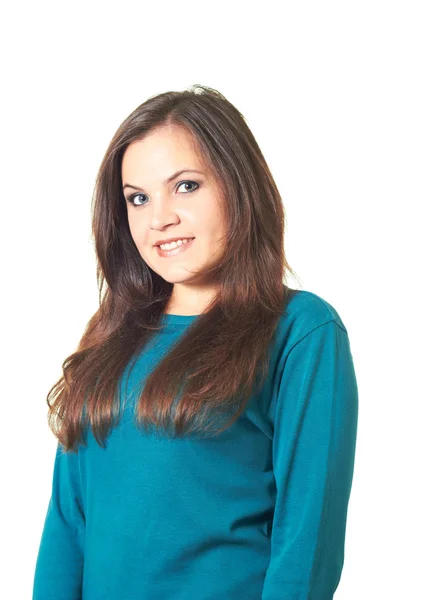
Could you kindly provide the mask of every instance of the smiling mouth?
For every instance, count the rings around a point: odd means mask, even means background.
[[[190,247],[191,247],[193,242],[195,238],[191,238],[189,241],[182,244],[174,248],[161,250],[160,245],[156,245],[157,252],[160,257],[171,257],[181,253],[185,251]]]

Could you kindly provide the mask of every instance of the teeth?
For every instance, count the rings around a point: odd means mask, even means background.
[[[184,239],[178,240],[169,244],[164,244],[160,245],[160,248],[164,250],[168,250],[179,247],[180,246],[190,241],[190,237],[189,239]]]

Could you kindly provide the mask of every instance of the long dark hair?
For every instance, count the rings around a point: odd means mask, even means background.
[[[141,140],[156,128],[171,125],[179,127],[190,133],[196,147],[218,181],[227,201],[224,207],[227,226],[227,251],[222,258],[203,273],[218,282],[218,294],[205,311],[199,315],[149,375],[136,407],[137,424],[147,430],[151,424],[168,434],[172,430],[177,436],[196,431],[217,435],[231,425],[244,410],[250,397],[263,382],[268,370],[269,350],[277,325],[292,291],[286,284],[288,272],[296,275],[286,261],[284,249],[285,214],[281,197],[262,153],[242,114],[219,91],[197,84],[188,90],[167,92],[151,97],[135,109],[121,124],[109,144],[98,171],[92,201],[92,230],[97,260],[97,277],[99,292],[99,308],[89,321],[77,348],[62,364],[63,374],[47,395],[49,426],[66,451],[76,451],[79,443],[86,443],[84,432],[89,425],[98,443],[104,447],[106,438],[120,418],[119,381],[130,359],[135,359],[160,326],[173,286],[150,268],[142,258],[131,236],[121,178],[121,162],[125,150],[130,143]],[[215,413],[232,416],[219,430],[220,421],[210,420]],[[176,397],[178,389],[181,395],[176,405]]]

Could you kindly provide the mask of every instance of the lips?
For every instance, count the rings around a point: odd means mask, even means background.
[[[171,238],[163,240],[160,241],[154,244],[155,247],[168,243],[168,244],[179,241],[180,240],[191,240],[195,238],[193,237],[178,237],[176,238]]]
[[[187,242],[176,247],[168,250],[162,250],[159,245],[155,245],[157,252],[160,257],[171,257],[175,256],[184,252],[190,247],[191,247],[193,242],[195,238],[190,238],[190,241]]]

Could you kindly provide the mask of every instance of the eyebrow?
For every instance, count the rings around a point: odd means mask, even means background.
[[[175,179],[180,175],[185,172],[195,172],[200,174],[204,174],[200,171],[195,169],[182,169],[174,173],[165,180],[164,183],[167,184],[174,180]],[[134,189],[138,189],[142,190],[142,188],[140,188],[131,184],[127,183],[125,183],[123,187],[123,190],[128,187]]]

